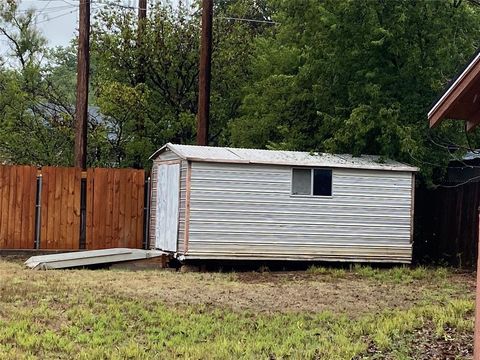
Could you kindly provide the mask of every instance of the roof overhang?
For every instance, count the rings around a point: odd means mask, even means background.
[[[410,172],[418,172],[419,168],[398,162],[388,163],[376,163],[371,160],[369,164],[353,165],[343,158],[344,155],[326,154],[316,154],[316,157],[320,155],[333,157],[341,161],[332,163],[331,161],[311,162],[303,158],[291,158],[287,157],[283,159],[253,158],[237,153],[243,150],[266,151],[266,150],[250,149],[243,149],[202,146],[182,145],[167,143],[150,156],[151,161],[166,151],[170,151],[177,155],[180,159],[189,161],[198,162],[238,164],[275,165],[283,166],[310,167],[322,167],[373,170],[399,171]],[[214,152],[217,150],[221,150],[224,156],[219,156]],[[293,152],[299,154],[308,154],[304,152]],[[267,150],[272,153],[281,151],[277,151]],[[214,153],[207,151],[213,149]],[[204,149],[208,152],[199,151]],[[227,151],[226,155],[223,151]]]
[[[477,53],[473,59],[454,81],[449,85],[440,98],[434,105],[428,113],[430,127],[435,127],[440,124],[442,120],[449,119],[462,120],[466,122],[466,127],[467,131],[473,130],[476,126],[480,124],[480,53]]]

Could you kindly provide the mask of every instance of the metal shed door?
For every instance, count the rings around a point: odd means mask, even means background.
[[[177,250],[177,240],[179,216],[180,172],[180,164],[160,164],[158,167],[157,197],[156,212],[156,226],[155,247],[162,250],[176,252]]]

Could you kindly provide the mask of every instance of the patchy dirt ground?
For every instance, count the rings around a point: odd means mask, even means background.
[[[377,269],[369,267],[354,267],[348,270],[328,267],[311,268],[307,271],[204,273],[185,273],[168,270],[130,271],[122,270],[66,270],[34,271],[24,268],[22,262],[0,260],[0,358],[73,358],[90,359],[103,358],[160,359],[167,358],[228,359],[249,358],[365,359],[472,359],[473,302],[475,285],[475,275],[441,268],[435,269],[401,267],[388,269]]]
[[[69,287],[69,283],[80,283],[99,292],[105,292],[158,300],[170,305],[200,305],[208,307],[223,307],[238,311],[271,312],[314,312],[327,311],[355,316],[387,309],[406,308],[422,303],[434,302],[438,303],[452,298],[473,296],[475,285],[475,277],[470,273],[459,273],[451,272],[438,274],[434,271],[426,270],[415,279],[404,275],[409,274],[408,268],[396,272],[391,270],[377,270],[373,273],[364,274],[360,272],[324,268],[319,271],[267,272],[212,273],[182,273],[169,270],[132,272],[128,271],[63,270],[43,272],[25,271],[18,261],[9,265],[9,274],[2,275],[27,280],[48,277],[59,286]],[[0,275],[3,268],[0,262]],[[83,276],[87,271],[89,276]]]

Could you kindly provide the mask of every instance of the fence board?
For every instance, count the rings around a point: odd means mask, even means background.
[[[133,185],[132,180],[133,172],[126,172],[125,176],[126,178],[126,184],[124,200],[125,201],[124,224],[125,224],[124,228],[124,232],[125,246],[129,247],[133,246],[135,239],[135,233],[133,237],[131,233],[131,228],[136,226],[134,223],[132,227],[132,206],[134,205],[133,201],[132,192]]]
[[[119,209],[120,191],[120,178],[121,172],[116,170],[113,174],[113,190],[112,194],[113,198],[113,209]],[[112,240],[114,244],[120,244],[120,226],[119,222],[120,218],[119,211],[113,211],[112,218],[112,225],[113,233]]]
[[[94,169],[87,169],[86,190],[86,205],[87,203],[86,211],[86,225],[87,223],[86,230],[86,249],[93,249],[93,225],[92,227],[93,219],[93,206],[87,205],[93,203],[93,189]]]
[[[42,172],[41,217],[41,232],[40,249],[79,249],[80,209],[81,171],[82,170],[75,168],[43,167]]]
[[[4,236],[2,236],[2,224],[4,223],[3,216],[3,211],[1,211],[3,208],[3,194],[5,186],[5,182],[3,172],[4,174],[3,168],[5,167],[1,166],[0,167],[0,248],[4,248],[6,246]]]
[[[8,218],[7,211],[4,210],[7,206],[5,198],[7,194],[8,188],[8,182],[6,177],[7,171],[4,166],[0,166],[0,208],[2,211],[0,214],[0,246],[5,249],[7,245],[6,239],[7,221]]]
[[[417,261],[435,262],[446,263],[457,266],[463,266],[470,267],[476,265],[478,233],[478,221],[477,210],[480,204],[480,183],[476,182],[450,188],[439,188],[435,190],[418,189],[416,195],[414,256]]]
[[[126,199],[125,195],[126,191],[127,175],[127,171],[119,171],[119,204],[118,209],[119,213],[118,214],[119,220],[118,224],[119,228],[118,232],[119,238],[119,246],[125,246],[124,244],[126,239],[125,228],[126,224],[125,223]]]
[[[22,209],[21,214],[22,224],[27,226],[20,226],[20,236],[22,240],[22,245],[21,243],[22,248],[27,248],[31,243],[31,238],[28,233],[28,231],[30,224],[30,214],[33,213],[24,207],[25,206],[20,205]],[[30,196],[35,196],[35,192],[31,193],[30,192],[31,187],[29,183],[29,173],[30,169],[28,167],[24,167],[22,173],[22,195],[21,204],[26,203],[31,204],[30,200]]]
[[[29,166],[2,166],[0,168],[0,248],[5,249],[34,249],[34,244],[35,228],[32,219],[34,219],[35,213],[36,168]]]
[[[73,219],[72,229],[73,233],[72,242],[72,248],[80,249],[80,233],[81,209],[80,211],[81,205],[81,191],[82,174],[80,170],[73,168],[72,170],[74,179],[73,180],[73,194],[79,194],[74,196],[73,197]]]
[[[135,229],[143,226],[144,217],[143,210],[144,172],[140,170],[126,169],[92,169],[87,172],[87,249],[98,249],[112,247],[124,247],[141,248],[143,240],[143,232],[139,232]],[[143,193],[141,199],[137,199],[139,192]]]
[[[66,198],[64,207],[65,215],[64,220],[66,224],[65,228],[66,246],[69,248],[73,248],[74,244],[74,233],[73,229],[74,219],[75,214],[74,213],[74,205],[75,197],[71,196],[75,191],[74,183],[75,183],[75,169],[70,169],[65,173],[67,176],[66,185],[66,191],[68,192],[69,196]]]

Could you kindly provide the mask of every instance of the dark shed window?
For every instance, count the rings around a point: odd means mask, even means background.
[[[327,196],[332,196],[332,169],[310,169],[301,168],[292,170],[292,195]]]
[[[332,196],[332,171],[328,169],[313,169],[313,196]]]

